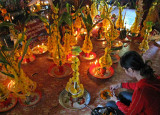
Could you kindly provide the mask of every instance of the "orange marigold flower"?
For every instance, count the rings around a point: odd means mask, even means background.
[[[6,14],[7,12],[7,10],[3,8],[4,9],[1,9],[2,14]]]
[[[10,17],[9,19],[9,16],[5,16],[4,19],[4,21],[9,21]]]
[[[110,97],[112,97],[112,92],[109,90],[108,89],[101,91],[100,96],[100,97],[105,100]]]

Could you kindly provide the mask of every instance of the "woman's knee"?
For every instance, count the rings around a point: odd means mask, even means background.
[[[121,92],[120,92],[118,96],[119,100],[124,99],[128,99],[126,100],[132,101],[132,97],[133,93],[127,91],[123,91]]]
[[[118,108],[115,102],[113,101],[108,101],[106,104],[107,107],[117,108],[116,109]]]

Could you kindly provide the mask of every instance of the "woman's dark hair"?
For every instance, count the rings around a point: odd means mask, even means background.
[[[144,62],[141,56],[135,51],[130,51],[126,52],[121,58],[120,61],[121,66],[126,69],[130,68],[134,70],[140,71],[140,75],[148,79],[154,79],[155,77],[153,69],[147,64],[149,61]]]

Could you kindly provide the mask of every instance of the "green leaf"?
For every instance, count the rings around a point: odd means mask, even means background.
[[[30,37],[29,41],[28,39],[24,49],[21,60],[19,61],[18,66],[20,69],[21,65],[21,64],[26,53],[31,40],[32,40]]]
[[[66,14],[64,11],[64,17],[63,18],[68,25],[71,26],[72,22],[71,15],[70,14],[66,12]]]
[[[9,48],[6,46],[2,46],[1,49],[3,51],[12,51],[14,49]]]
[[[2,59],[0,59],[0,63],[5,64],[11,65],[6,61],[7,60]]]
[[[6,60],[6,59],[2,53],[2,50],[0,48],[0,59],[5,60]]]
[[[92,25],[88,24],[88,21],[86,24],[87,33],[89,34],[90,30],[92,29]]]
[[[56,8],[59,8],[58,2],[56,5]]]
[[[35,13],[30,13],[30,16],[35,16],[39,17],[39,15]]]
[[[47,24],[48,24],[48,20],[46,18],[39,16],[39,19],[43,22]]]
[[[71,15],[67,12],[64,12],[60,18],[58,25],[59,26],[63,23],[61,22],[66,22],[70,27],[72,23]]]
[[[62,15],[59,19],[58,23],[58,27],[62,24],[63,20]]]
[[[23,32],[22,37],[22,38],[17,41],[14,47],[14,50],[17,49],[17,48],[19,45],[24,39],[25,32],[24,34]]]
[[[73,16],[78,16],[78,12],[79,14],[84,8],[83,6],[81,9],[77,9],[77,10]]]
[[[102,17],[104,20],[105,16],[106,15],[101,15],[101,19]]]
[[[88,24],[93,25],[92,19],[89,13],[87,16],[87,20]]]
[[[35,13],[31,13],[26,20],[25,23],[26,24],[30,21],[31,17],[35,17],[33,16],[37,17],[43,22],[47,24],[48,24],[48,20],[44,17],[40,16],[39,15]]]
[[[14,78],[14,75],[9,73],[7,73],[0,71],[1,73],[10,77]]]
[[[148,26],[152,26],[153,24],[153,22],[151,21],[147,21],[146,25]]]
[[[0,28],[3,27],[9,27],[15,25],[13,23],[7,22],[4,22],[0,23]]]
[[[83,51],[81,50],[80,46],[73,46],[72,49],[72,51],[79,52],[79,53]]]
[[[68,3],[66,3],[66,8],[68,13],[70,13],[70,4]]]
[[[86,19],[87,20],[82,12],[81,13],[82,19],[85,25],[86,25],[86,21],[87,23]]]
[[[25,26],[30,20],[31,16],[29,15],[27,19],[25,21]]]

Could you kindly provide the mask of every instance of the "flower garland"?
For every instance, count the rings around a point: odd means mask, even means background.
[[[73,98],[81,97],[84,93],[84,89],[83,84],[80,84],[79,75],[79,67],[78,66],[80,65],[80,61],[79,61],[78,57],[73,57],[72,59],[73,63],[72,63],[71,67],[73,71],[73,77],[69,79],[69,82],[67,84],[65,90],[66,88],[66,91],[71,93]]]
[[[91,9],[90,13],[91,15],[93,21],[94,19],[94,18],[98,13],[96,0],[95,2],[94,0],[91,6]]]
[[[82,51],[85,53],[90,53],[92,51],[93,47],[92,43],[90,39],[90,36],[88,35],[86,35],[85,38],[82,48]]]
[[[137,8],[135,12],[136,12],[136,15],[135,20],[130,29],[131,31],[131,33],[136,34],[138,34],[140,30],[140,25],[139,25],[141,22],[143,18],[142,18],[144,13],[143,10],[143,0],[139,0],[137,3]]]
[[[147,22],[146,24],[146,28],[147,28],[145,33],[143,41],[140,43],[139,48],[140,49],[142,53],[145,53],[149,48],[149,44],[148,46],[149,39],[148,38],[150,34],[150,33],[152,30],[152,22]]]
[[[143,23],[144,26],[143,27],[141,30],[141,36],[143,37],[145,35],[145,31],[147,28],[147,22],[151,21],[151,22],[155,23],[157,19],[157,14],[156,16],[157,12],[156,14],[156,8],[158,5],[158,0],[155,0],[152,4],[152,5],[149,9],[149,11],[145,20]]]
[[[110,54],[110,48],[106,47],[105,50],[105,54],[99,59],[99,63],[102,69],[103,68],[109,68],[112,64],[112,60]]]
[[[124,28],[124,23],[122,19],[122,13],[123,9],[120,5],[118,8],[119,8],[119,14],[118,18],[116,22],[116,26],[117,30],[119,28]]]

